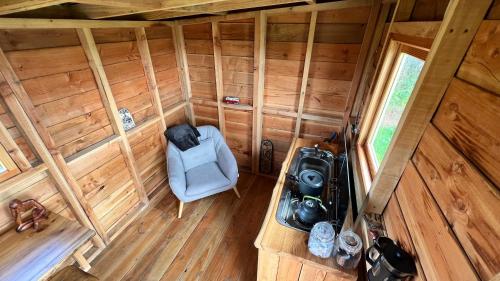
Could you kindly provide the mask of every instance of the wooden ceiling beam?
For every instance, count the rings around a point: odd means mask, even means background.
[[[0,28],[4,29],[27,28],[31,29],[46,28],[72,28],[70,29],[79,28],[130,28],[139,27],[164,26],[169,26],[171,23],[163,21],[164,22],[156,21],[142,21],[102,20],[88,20],[66,19],[40,19],[18,18],[0,18]]]
[[[61,4],[67,2],[67,0],[2,0],[0,3],[0,15],[2,15],[32,10],[46,7]]]

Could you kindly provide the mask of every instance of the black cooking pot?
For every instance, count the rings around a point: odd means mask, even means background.
[[[299,190],[303,195],[318,196],[322,194],[324,183],[324,179],[322,174],[315,170],[307,169],[300,172],[298,180]]]
[[[299,205],[297,212],[298,219],[303,223],[307,225],[313,225],[323,219],[326,212],[326,208],[322,204],[320,199],[314,197],[308,196],[304,196],[303,201]]]
[[[407,278],[416,274],[416,268],[415,263],[411,255],[395,244],[395,242],[389,238],[385,237],[380,237],[376,240],[375,244],[367,249],[366,258],[367,262],[373,267],[368,272],[368,280],[373,281],[395,281],[406,280]],[[378,256],[375,259],[374,256]]]

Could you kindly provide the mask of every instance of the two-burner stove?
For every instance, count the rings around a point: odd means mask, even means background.
[[[287,172],[287,177],[284,184],[276,216],[279,223],[286,226],[303,231],[309,232],[314,224],[301,219],[304,215],[298,212],[303,212],[304,208],[318,210],[316,214],[315,221],[328,221],[333,225],[337,233],[339,232],[345,219],[349,198],[348,162],[346,153],[335,155],[329,151],[312,148],[303,147],[296,150],[291,164]],[[299,184],[296,179],[302,169],[312,169],[323,173],[325,177],[322,195],[313,198],[310,196],[305,196],[299,190]],[[319,162],[313,158],[322,159],[323,167],[308,165],[308,160],[315,160],[310,162]],[[307,206],[301,206],[301,204],[307,204]]]

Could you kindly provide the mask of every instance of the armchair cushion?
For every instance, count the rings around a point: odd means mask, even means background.
[[[214,142],[212,138],[208,138],[199,142],[200,144],[185,151],[179,151],[183,164],[185,171],[186,172],[195,167],[211,162],[217,162],[217,157],[214,146]]]
[[[189,196],[194,196],[207,193],[212,190],[218,190],[231,184],[231,183],[224,175],[221,171],[216,162],[209,162],[190,169],[186,174],[187,187],[185,195]]]

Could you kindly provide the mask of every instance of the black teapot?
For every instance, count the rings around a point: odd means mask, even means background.
[[[319,198],[314,197],[310,196],[304,196],[302,201],[299,205],[297,212],[298,219],[303,223],[307,225],[313,225],[317,222],[321,221],[324,217],[326,213],[326,209]]]
[[[393,240],[387,237],[379,237],[376,241],[374,245],[368,248],[366,254],[366,260],[372,267],[368,272],[368,280],[373,281],[397,281],[404,280],[408,277],[416,275],[416,268],[415,263],[411,255],[398,246]],[[377,255],[375,259],[372,256]]]

